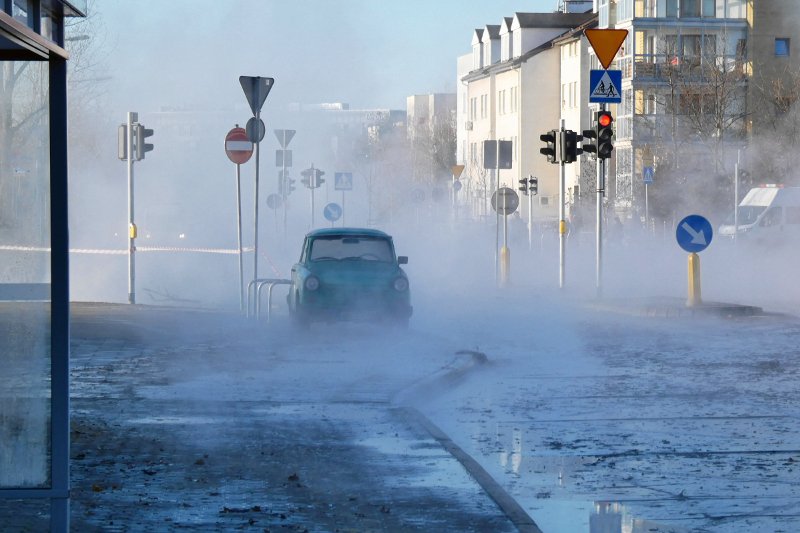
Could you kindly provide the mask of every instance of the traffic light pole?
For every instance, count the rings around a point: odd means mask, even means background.
[[[602,277],[603,255],[603,240],[602,236],[603,230],[602,202],[605,190],[605,164],[606,159],[601,158],[598,153],[597,161],[596,196],[596,294],[598,298],[602,297]],[[600,103],[600,111],[606,111],[606,103]]]
[[[282,159],[282,171],[281,178],[283,181],[283,222],[284,244],[286,243],[287,237],[287,222],[288,198],[291,192],[290,189],[290,181],[286,174],[286,156],[284,152]],[[282,134],[283,138],[281,145],[284,150],[286,146],[286,130],[283,130]]]
[[[236,166],[236,177],[237,199],[237,231],[238,253],[239,278],[240,280],[240,311],[245,312],[244,301],[243,267],[242,246],[242,227],[241,204],[241,165],[237,163]]]
[[[557,154],[559,154],[560,166],[559,197],[559,288],[564,288],[565,282],[565,269],[566,231],[565,208],[565,194],[566,168],[564,160],[563,147],[563,142],[565,127],[565,119],[562,118],[560,122],[560,132],[557,139],[557,143],[562,146],[557,147]]]
[[[138,113],[134,112],[128,112],[127,117],[127,136],[126,143],[128,199],[128,235],[129,239],[128,260],[128,300],[129,304],[135,304],[135,249],[136,227],[134,223],[134,176],[133,165],[134,161],[133,124],[138,122]]]

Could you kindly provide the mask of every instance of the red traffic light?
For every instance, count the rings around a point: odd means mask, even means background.
[[[607,127],[611,125],[613,118],[610,113],[599,113],[598,116],[598,122],[599,126],[603,127]]]

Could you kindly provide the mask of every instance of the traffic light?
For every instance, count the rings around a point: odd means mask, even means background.
[[[288,197],[296,188],[294,184],[295,184],[295,180],[287,177],[285,181],[286,183],[285,191],[285,195]]]
[[[582,139],[577,133],[571,130],[564,130],[561,141],[562,140],[563,145],[562,150],[562,163],[571,163],[577,161],[577,156],[582,153],[582,149],[578,147],[578,141]]]
[[[596,144],[597,134],[596,130],[583,130],[582,133],[583,141],[581,147],[583,152],[588,153],[597,153],[597,146]]]
[[[613,148],[613,136],[614,134],[612,126],[614,118],[609,111],[599,111],[596,116],[597,142],[597,157],[601,159],[606,159],[610,158]]]
[[[528,193],[528,181],[527,177],[522,179],[518,180],[520,185],[518,188],[523,194],[527,195]]]
[[[302,177],[301,182],[305,187],[309,188],[313,188],[312,183],[313,168],[311,169],[307,169],[301,172]]]
[[[146,152],[153,150],[154,146],[146,142],[147,138],[153,135],[154,131],[151,129],[146,128],[141,124],[135,124],[134,127],[135,137],[134,148],[137,161],[144,160]]]
[[[552,130],[547,133],[540,135],[540,140],[546,143],[545,147],[540,149],[540,153],[547,156],[548,163],[559,163],[556,151],[556,140],[560,133],[556,130]]]
[[[530,176],[528,182],[529,180],[529,190],[530,194],[535,195],[539,194],[538,193],[538,178],[536,177]]]
[[[313,182],[313,187],[316,188],[320,187],[325,181],[322,177],[325,173],[326,172],[319,170],[321,169],[313,169],[314,173]]]

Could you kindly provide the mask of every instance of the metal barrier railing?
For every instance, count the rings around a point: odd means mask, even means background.
[[[269,322],[271,313],[272,290],[275,285],[291,285],[291,280],[275,278],[263,278],[251,280],[248,284],[247,295],[247,318],[255,317],[258,320],[261,316],[261,297],[263,288],[267,285],[268,291],[268,298],[266,316],[267,323]]]

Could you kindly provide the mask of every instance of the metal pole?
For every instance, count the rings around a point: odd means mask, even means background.
[[[240,164],[236,164],[236,178],[237,200],[237,231],[238,253],[239,278],[240,282],[240,311],[244,311],[244,295],[243,272],[242,238],[242,227],[241,204],[241,177]]]
[[[597,162],[597,179],[596,202],[596,294],[598,298],[602,297],[602,277],[603,255],[603,228],[602,201],[604,193],[605,183],[605,165],[604,160],[598,157]]]
[[[565,266],[566,232],[565,209],[565,182],[566,176],[563,149],[563,139],[565,127],[565,119],[562,118],[560,122],[560,132],[557,141],[561,146],[557,148],[557,152],[560,156],[559,206],[559,288],[563,288],[565,283]]]
[[[532,249],[532,212],[533,194],[530,189],[531,183],[530,178],[528,188],[529,188],[528,195],[528,231],[529,251],[533,250]]]
[[[135,247],[136,227],[134,221],[134,177],[133,166],[134,162],[133,143],[133,124],[138,122],[138,113],[134,112],[128,112],[127,121],[127,168],[128,202],[128,234],[129,238],[128,261],[128,298],[129,304],[135,304]]]
[[[260,156],[260,140],[255,143],[255,154],[256,162],[254,193],[254,262],[253,279],[258,279],[258,246],[259,242],[258,238],[259,206],[259,178]],[[260,127],[260,109],[256,114],[256,127]]]
[[[645,183],[645,223],[646,231],[650,232],[649,231],[649,192],[648,185],[649,184]]]
[[[316,179],[314,167],[312,163],[311,169],[311,173],[309,177],[309,181],[312,187],[311,188],[311,229],[313,230],[315,226],[315,201],[314,203],[315,188],[314,187]]]
[[[597,180],[596,187],[596,294],[598,298],[602,297],[602,278],[603,256],[603,228],[602,201],[605,190],[605,160],[599,157],[598,153],[596,169]],[[606,111],[606,103],[600,103],[600,111]]]
[[[741,149],[737,150],[737,161],[735,165],[734,182],[734,244],[738,244],[738,200],[739,192],[738,194],[739,182],[739,167],[740,163]]]
[[[345,190],[342,190],[342,227],[346,227],[345,220],[345,215],[346,211],[345,206]]]
[[[289,184],[289,180],[286,174],[286,130],[282,130],[283,138],[283,142],[280,144],[283,150],[282,167],[283,193],[284,208],[283,211],[283,224],[284,242],[286,241],[287,235],[287,221],[288,199],[290,191],[288,190]]]

